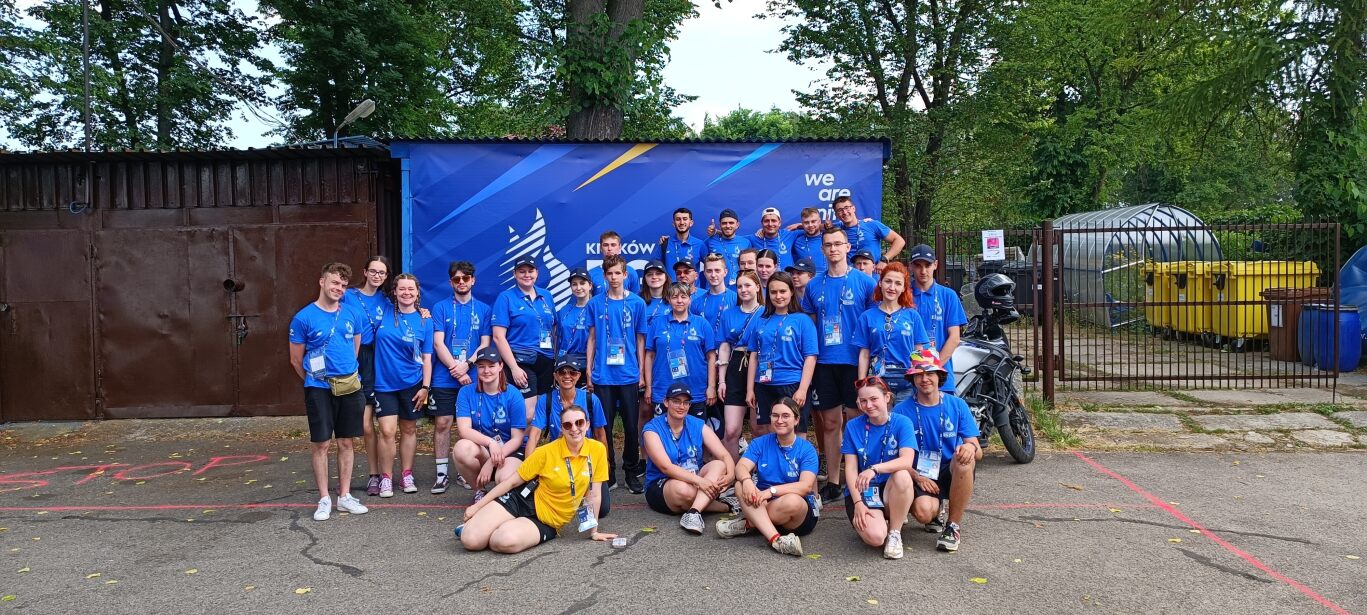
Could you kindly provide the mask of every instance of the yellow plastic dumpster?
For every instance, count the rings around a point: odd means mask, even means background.
[[[1145,302],[1165,302],[1173,300],[1168,291],[1171,287],[1167,280],[1167,263],[1157,263],[1149,261],[1142,266],[1145,285]],[[1170,316],[1172,307],[1168,306],[1162,306],[1146,305],[1144,309],[1145,318],[1149,326],[1156,330],[1167,329],[1171,327]]]
[[[1174,307],[1170,316],[1171,327],[1178,332],[1193,334],[1203,334],[1212,332],[1214,328],[1213,307],[1215,296],[1212,286],[1212,275],[1217,263],[1202,261],[1179,261],[1166,264],[1169,268],[1168,275],[1171,285],[1171,300],[1185,304]]]
[[[1222,302],[1263,301],[1262,292],[1270,288],[1298,289],[1315,287],[1320,271],[1314,261],[1249,261],[1249,262],[1221,262],[1213,274],[1212,285],[1216,293],[1216,300]],[[1266,305],[1221,305],[1215,317],[1215,333],[1234,341],[1266,337],[1268,333],[1268,318]]]

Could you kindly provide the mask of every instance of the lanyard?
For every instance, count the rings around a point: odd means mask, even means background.
[[[687,436],[687,422],[686,417],[684,422],[677,437],[670,433],[674,446],[676,459],[674,461],[676,465],[682,465],[684,454],[684,448],[680,446],[681,439],[684,445],[691,444],[691,440]],[[665,426],[669,427],[667,421]]]
[[[537,309],[540,304],[545,302],[545,298],[534,287],[535,300],[521,293],[519,289],[519,294],[531,309],[538,323],[539,333],[544,335],[547,326],[542,316],[545,311]]]
[[[929,448],[929,444],[924,441],[923,419],[921,413],[922,407],[919,401],[913,400],[913,407],[916,415],[915,434],[919,448],[925,450]]]
[[[786,319],[790,315],[786,314],[779,318],[777,326],[773,328],[773,332],[770,338],[770,342],[766,348],[760,349],[773,354],[777,354],[777,348],[780,336],[786,324]]]
[[[685,329],[685,334],[680,336],[679,352],[683,354],[686,350],[687,336],[687,329],[691,320],[677,321],[671,313],[668,323],[668,325],[665,329],[666,355],[668,355],[674,337],[673,332],[675,325],[682,325]]]
[[[827,274],[824,279],[818,298],[821,308],[823,320],[830,319],[834,317],[838,317],[841,305],[840,296],[846,289],[849,271],[844,276],[834,277]],[[832,282],[837,280],[840,282],[836,300],[830,303],[834,305],[834,310],[827,310],[827,296],[831,287]]]
[[[564,459],[569,480],[572,499],[577,497],[577,476],[574,472],[572,466],[572,457],[565,457]],[[591,484],[593,472],[592,460],[586,458],[586,462],[589,481]]]
[[[866,421],[865,426],[865,445],[862,457],[861,471],[869,467],[868,458],[870,448],[869,443],[870,432],[872,424]],[[884,424],[884,428],[880,436],[879,449],[880,462],[882,461],[881,456],[886,449],[888,432],[890,431],[891,421],[889,416],[889,422]]]
[[[784,447],[778,443],[777,436],[775,439],[776,448],[782,457],[784,464],[784,474],[785,478],[789,477],[789,470],[796,470],[796,464],[794,464]],[[793,446],[791,445],[786,447],[790,452]]]
[[[605,295],[605,300],[607,308],[605,316],[607,316],[610,323],[610,333],[614,334],[617,339],[624,339],[625,330],[631,320],[626,305],[627,301],[625,297],[621,300],[611,299]],[[611,329],[611,322],[616,320],[616,329]],[[614,304],[616,305],[615,318],[613,316],[613,308]]]
[[[477,404],[476,415],[476,425],[482,432],[486,425],[484,421],[484,413],[485,397],[494,397],[481,390],[477,390],[477,395],[476,400]],[[487,425],[490,431],[499,431],[498,421],[495,418],[491,423]]]

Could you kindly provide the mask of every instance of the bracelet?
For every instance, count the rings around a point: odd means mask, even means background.
[[[739,480],[742,482],[749,480],[753,480],[751,476],[747,475],[748,476],[741,477]]]

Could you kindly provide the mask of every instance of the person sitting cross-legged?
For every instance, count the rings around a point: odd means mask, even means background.
[[[677,381],[668,390],[665,397],[666,412],[650,421],[644,429],[643,445],[647,459],[645,494],[648,506],[659,513],[671,515],[682,514],[679,525],[689,532],[699,536],[704,528],[701,512],[740,512],[739,504],[734,497],[721,495],[732,483],[735,473],[735,463],[712,429],[706,427],[705,421],[689,414],[692,392],[686,384]],[[713,460],[704,464],[704,450]]]
[[[718,521],[715,527],[719,537],[728,538],[740,536],[757,529],[774,550],[784,554],[803,556],[800,537],[809,534],[815,527],[819,514],[815,497],[816,473],[819,463],[816,449],[810,442],[797,436],[795,429],[800,417],[800,406],[793,399],[785,397],[778,400],[771,409],[770,418],[773,431],[752,441],[737,465],[736,494],[742,510],[743,516]]]

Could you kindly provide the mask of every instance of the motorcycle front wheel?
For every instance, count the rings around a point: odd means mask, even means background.
[[[1011,392],[1008,396],[1009,409],[1008,414],[1009,421],[1007,425],[998,426],[998,433],[1007,451],[1016,462],[1023,464],[1031,462],[1034,458],[1036,449],[1034,436],[1029,415],[1018,394]]]

